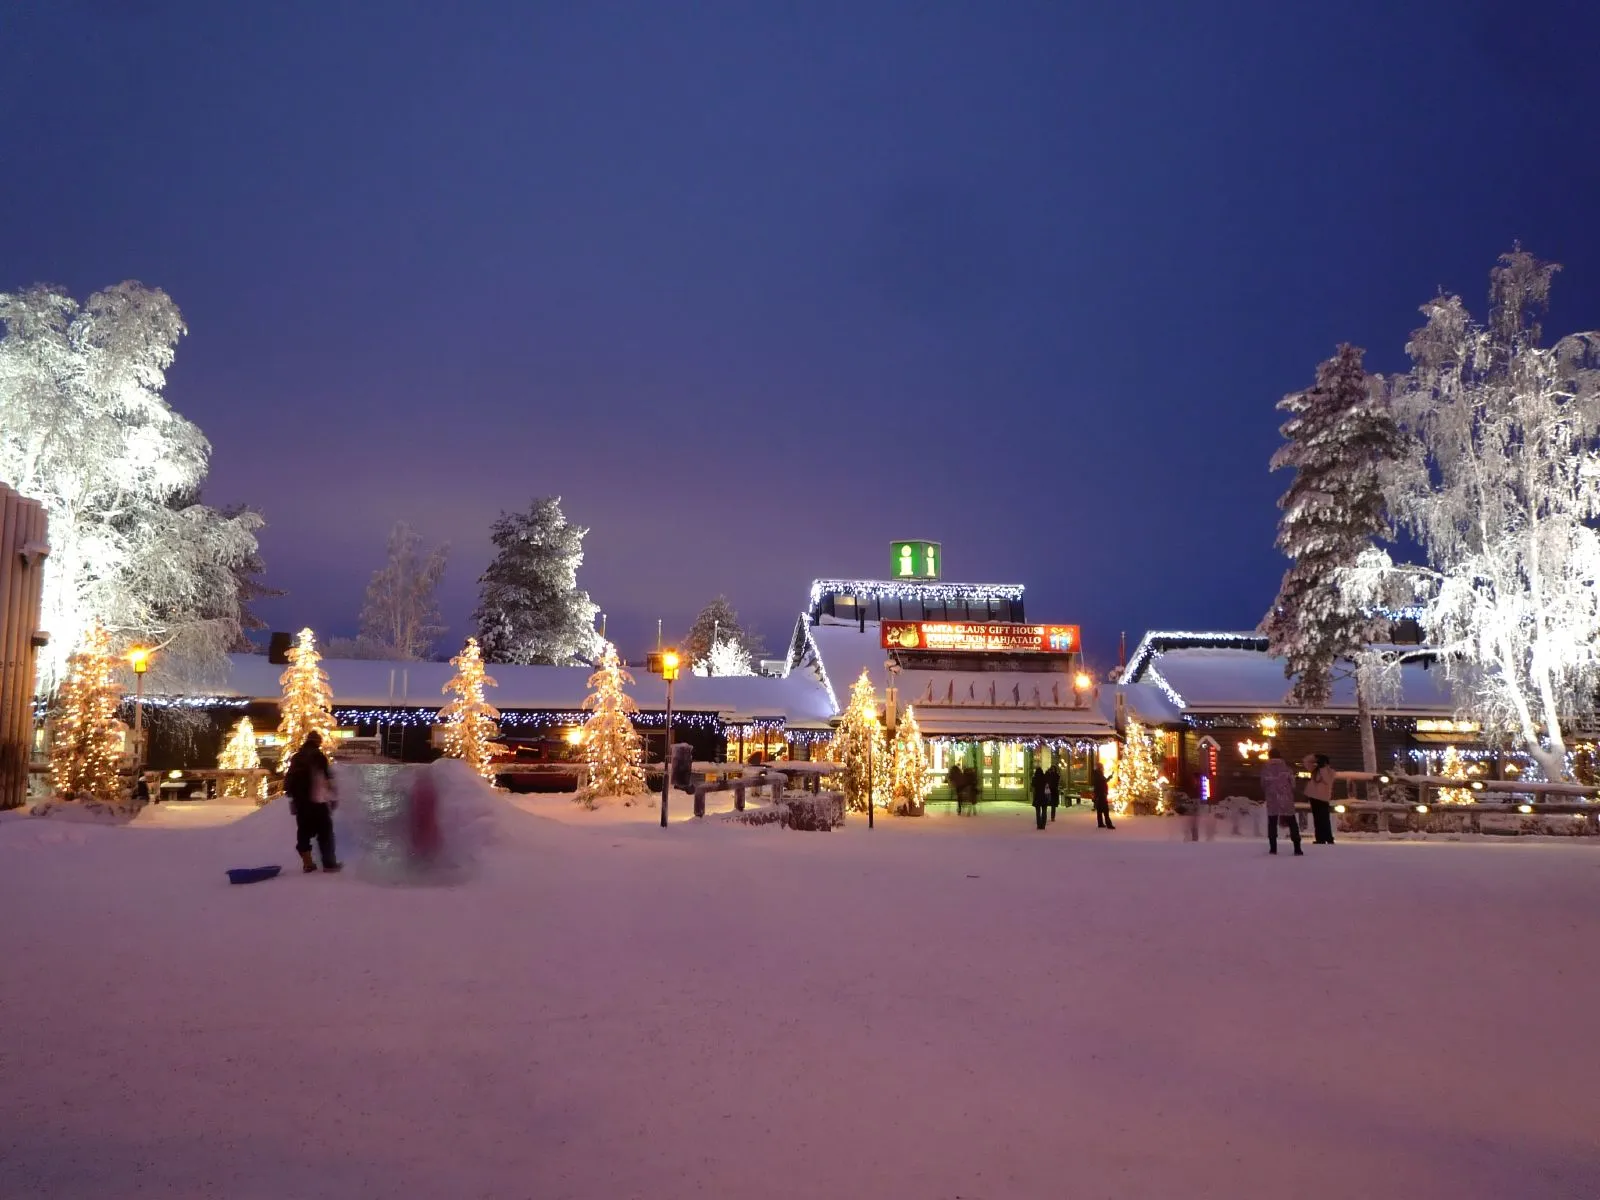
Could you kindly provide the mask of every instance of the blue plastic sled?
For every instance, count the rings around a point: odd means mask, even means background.
[[[227,873],[230,884],[248,884],[262,881],[276,877],[280,872],[281,868],[278,864],[263,867],[228,869]]]

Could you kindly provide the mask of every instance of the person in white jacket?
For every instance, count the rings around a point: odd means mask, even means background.
[[[1314,844],[1334,845],[1331,804],[1334,790],[1335,774],[1327,755],[1317,754],[1306,758],[1303,765],[1312,775],[1304,790],[1312,813],[1314,828]]]

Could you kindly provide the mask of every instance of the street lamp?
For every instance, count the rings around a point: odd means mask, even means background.
[[[672,770],[672,710],[673,684],[679,672],[680,659],[677,651],[668,649],[660,653],[661,673],[666,683],[665,743],[664,772],[660,819],[661,827],[666,828],[668,824],[668,809]]]
[[[142,709],[144,677],[149,665],[150,649],[135,644],[129,651],[129,660],[136,677],[135,725],[134,729],[135,763],[135,782],[143,767],[143,732]]]

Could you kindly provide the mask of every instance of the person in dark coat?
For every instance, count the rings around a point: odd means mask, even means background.
[[[1105,773],[1101,758],[1097,754],[1093,756],[1092,777],[1092,801],[1096,816],[1097,828],[1114,829],[1109,804],[1109,780]]]
[[[1277,831],[1280,820],[1289,828],[1295,856],[1302,856],[1301,837],[1296,810],[1294,776],[1287,762],[1275,751],[1261,770],[1261,783],[1266,806],[1269,847],[1269,854],[1277,854]]]
[[[965,806],[965,772],[960,762],[951,764],[947,774],[947,781],[956,803],[956,810],[958,815],[962,812]]]
[[[1037,829],[1042,830],[1046,827],[1049,802],[1048,788],[1044,769],[1035,765],[1031,779],[1032,802],[1035,809]]]
[[[1060,803],[1061,779],[1061,773],[1058,765],[1052,762],[1051,766],[1044,772],[1049,802],[1050,820],[1054,822],[1057,818],[1057,810]]]
[[[135,804],[141,807],[151,802],[151,794],[148,783],[142,773],[138,778],[133,791],[133,800]]]
[[[284,790],[289,795],[297,829],[297,849],[305,872],[314,872],[318,868],[311,855],[312,840],[316,840],[322,869],[329,872],[341,871],[343,865],[336,859],[331,807],[338,802],[332,797],[332,778],[328,760],[321,748],[321,734],[313,729],[293,756],[285,773]]]

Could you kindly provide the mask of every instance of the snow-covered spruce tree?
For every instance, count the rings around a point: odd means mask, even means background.
[[[695,674],[754,674],[753,663],[765,652],[761,638],[743,628],[736,613],[726,596],[718,595],[700,611],[683,643],[682,652]],[[745,665],[747,669],[737,671],[721,669],[721,662]],[[731,642],[735,648],[722,649]]]
[[[568,523],[561,510],[559,496],[535,500],[526,513],[502,513],[491,529],[496,555],[480,579],[480,602],[474,616],[483,653],[487,661],[526,664],[570,665],[595,661],[601,650],[601,640],[593,628],[598,607],[576,584],[577,571],[583,560],[582,541],[588,530]]]
[[[52,782],[56,792],[68,797],[86,796],[105,802],[117,800],[119,751],[125,728],[115,717],[122,692],[113,679],[115,664],[106,630],[91,623],[77,649],[68,657],[66,674],[57,694],[50,755]]]
[[[1600,382],[1600,332],[1579,333],[1542,348],[1539,322],[1556,268],[1519,249],[1503,256],[1492,275],[1488,324],[1475,323],[1457,296],[1443,296],[1422,307],[1427,320],[1407,345],[1413,369],[1391,387],[1391,406],[1413,448],[1387,479],[1388,511],[1421,548],[1426,564],[1396,564],[1381,550],[1370,551],[1344,576],[1354,603],[1392,603],[1397,589],[1421,606],[1421,623],[1461,710],[1481,723],[1487,735],[1519,740],[1549,780],[1567,776],[1566,730],[1593,715],[1600,684]]]
[[[908,706],[896,729],[891,756],[891,810],[898,815],[919,816],[924,815],[926,794],[932,781],[926,744],[923,738],[912,706]]]
[[[161,394],[184,325],[178,308],[164,292],[127,282],[94,294],[82,307],[61,289],[43,286],[0,296],[0,480],[43,503],[49,516],[51,551],[45,567],[42,625],[52,632],[51,645],[39,657],[40,685],[48,692],[59,680],[66,656],[97,620],[117,639],[134,638],[163,647],[156,669],[167,681],[199,680],[220,667],[241,638],[241,572],[258,563],[255,533],[262,519],[250,510],[219,511],[186,499],[196,495],[207,470],[210,446],[199,430],[168,407]]]
[[[695,663],[692,673],[701,676],[752,676],[756,673],[748,651],[738,639],[729,637],[716,642],[705,657]]]
[[[487,675],[476,639],[469,637],[461,653],[450,660],[458,671],[442,689],[454,697],[440,710],[439,721],[446,726],[444,755],[464,760],[480,777],[492,782],[494,775],[491,764],[495,754],[506,748],[493,740],[498,732],[499,711],[484,699],[484,687],[496,685],[495,680]]]
[[[298,635],[296,644],[286,653],[290,664],[280,677],[281,689],[279,734],[282,740],[282,750],[277,766],[280,772],[285,771],[290,760],[313,729],[321,734],[323,752],[331,757],[334,750],[333,732],[337,727],[332,711],[332,694],[327,675],[320,666],[320,656],[316,649],[313,631],[305,627]]]
[[[634,728],[630,715],[638,712],[637,706],[623,689],[635,680],[618,659],[614,645],[608,642],[603,644],[599,665],[588,681],[592,692],[583,705],[591,714],[583,727],[582,740],[585,761],[589,766],[589,780],[576,796],[577,801],[591,808],[599,796],[632,797],[647,794],[642,762],[641,740]]]
[[[1109,788],[1109,804],[1116,814],[1161,814],[1165,812],[1164,779],[1161,773],[1161,757],[1157,731],[1130,719],[1125,728],[1123,742],[1117,755],[1115,773]]]
[[[261,768],[253,725],[248,717],[243,717],[235,726],[219,754],[218,769],[222,771],[252,771]],[[223,779],[221,790],[223,796],[232,798],[263,797],[266,778],[235,775]]]
[[[867,810],[869,792],[877,798],[877,806],[881,808],[887,795],[891,772],[891,764],[885,750],[875,691],[867,671],[863,671],[852,687],[850,699],[831,744],[831,758],[842,766],[842,787],[848,809],[863,812]]]
[[[375,572],[367,588],[360,621],[360,640],[379,650],[372,657],[411,661],[426,659],[432,652],[434,638],[443,632],[436,592],[446,566],[448,545],[425,550],[420,536],[405,521],[395,523],[388,537],[386,566]]]
[[[1341,585],[1341,573],[1390,531],[1383,490],[1383,476],[1404,452],[1404,441],[1385,402],[1380,383],[1364,370],[1361,349],[1346,344],[1319,366],[1313,387],[1284,397],[1277,407],[1290,415],[1280,431],[1286,442],[1271,459],[1272,470],[1291,469],[1295,475],[1282,500],[1276,545],[1293,562],[1262,625],[1272,653],[1283,656],[1293,702],[1312,708],[1327,704],[1336,672],[1345,670],[1355,677],[1364,771],[1378,770],[1366,674],[1356,666],[1366,649],[1385,632],[1370,606],[1355,603]]]

